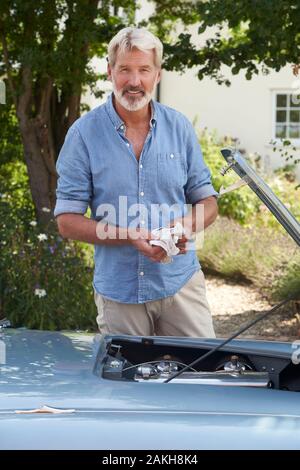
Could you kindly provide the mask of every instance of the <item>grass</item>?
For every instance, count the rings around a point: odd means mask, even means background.
[[[204,271],[240,283],[247,283],[257,287],[269,300],[277,300],[293,294],[300,299],[300,256],[298,252],[298,248],[290,237],[268,227],[250,226],[245,227],[232,220],[225,217],[221,217],[206,230],[204,246],[197,250],[200,261]]]

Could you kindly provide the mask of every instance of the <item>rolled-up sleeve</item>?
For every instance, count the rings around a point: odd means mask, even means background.
[[[85,214],[92,196],[92,181],[88,151],[77,128],[74,125],[68,132],[58,158],[56,167],[58,175],[58,179],[56,195],[57,198],[54,213],[55,217],[63,213],[72,213]]]
[[[187,130],[187,142],[186,146],[187,154],[187,182],[185,186],[185,190],[186,202],[189,204],[193,204],[201,200],[211,196],[218,196],[218,195],[213,186],[211,180],[211,174],[203,159],[201,148],[194,130],[190,122],[186,120]]]

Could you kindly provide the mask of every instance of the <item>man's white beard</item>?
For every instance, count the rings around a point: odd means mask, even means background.
[[[153,89],[151,93],[143,91],[144,95],[142,97],[134,96],[130,97],[127,95],[123,94],[124,89],[120,90],[117,90],[116,85],[114,80],[112,78],[113,91],[115,96],[117,100],[126,110],[131,111],[137,111],[143,108],[144,107],[151,101],[152,97],[154,91],[156,86],[156,81],[153,88]]]

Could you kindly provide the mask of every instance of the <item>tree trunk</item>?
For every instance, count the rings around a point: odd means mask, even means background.
[[[28,69],[23,69],[23,92],[19,100],[17,111],[24,150],[24,156],[28,171],[30,187],[33,201],[36,211],[37,220],[43,225],[48,224],[53,217],[53,212],[56,201],[56,193],[57,175],[55,165],[59,151],[63,143],[66,132],[70,125],[79,117],[80,93],[76,94],[72,94],[64,97],[64,102],[58,104],[56,91],[53,85],[53,81],[49,76],[41,86],[42,92],[37,103],[35,103],[36,113],[36,117],[30,117],[30,112],[32,108],[32,86],[31,71]]]
[[[31,192],[36,212],[37,219],[40,223],[45,224],[49,222],[53,214],[55,199],[56,174],[55,167],[55,155],[51,133],[51,128],[49,128],[50,108],[50,100],[52,89],[52,80],[48,77],[40,97],[39,102],[36,106],[36,117],[31,117],[33,105],[32,94],[33,86],[31,69],[25,66],[22,71],[22,92],[19,99],[17,109],[17,113],[24,150],[24,156],[28,171]]]
[[[31,120],[26,119],[20,123],[20,127],[24,150],[24,155],[29,177],[30,187],[38,221],[42,224],[47,224],[53,216],[53,211],[55,204],[56,172],[54,159],[49,156],[49,147],[48,143],[49,139],[49,132],[48,128],[37,120]]]

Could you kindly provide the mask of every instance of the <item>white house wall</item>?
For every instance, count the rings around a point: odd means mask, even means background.
[[[290,65],[277,73],[273,72],[266,76],[260,75],[247,82],[242,73],[231,77],[231,86],[219,85],[212,79],[206,78],[201,81],[195,76],[195,70],[189,70],[182,75],[177,73],[164,71],[161,84],[161,102],[182,112],[192,121],[196,120],[196,128],[200,130],[206,128],[210,130],[216,130],[219,136],[230,136],[239,139],[239,147],[244,148],[247,152],[257,153],[263,157],[266,166],[277,167],[284,161],[279,154],[273,151],[273,147],[270,143],[272,136],[274,90],[280,90],[284,92],[291,89],[295,80]]]

